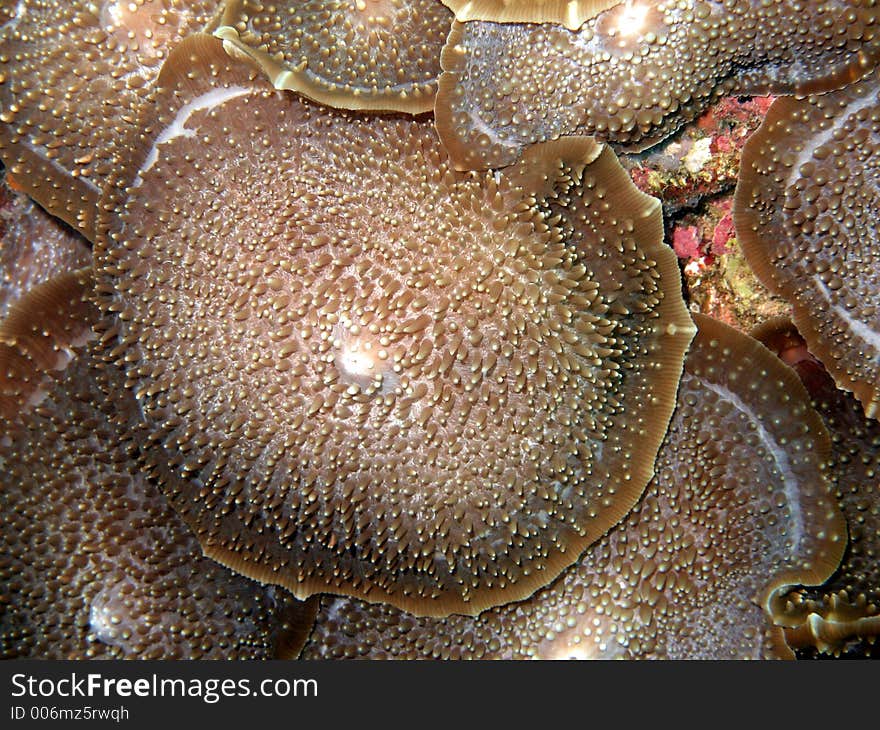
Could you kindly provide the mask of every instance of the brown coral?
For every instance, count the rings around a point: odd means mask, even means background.
[[[333,111],[277,91],[220,52],[220,43],[203,36],[182,44],[167,66],[143,137],[108,204],[108,237],[95,248],[107,308],[120,316],[120,350],[154,438],[188,482],[169,495],[202,540],[206,553],[248,575],[287,586],[301,597],[327,590],[385,601],[422,614],[471,613],[530,593],[551,579],[632,506],[651,476],[653,460],[671,411],[683,353],[694,331],[682,301],[674,253],[663,244],[659,204],[636,190],[611,153],[588,138],[536,148],[504,175],[454,173],[428,122]]]
[[[86,241],[58,220],[48,215],[26,196],[11,188],[5,179],[0,182],[0,321],[5,317],[11,304],[21,298],[31,288],[52,278],[58,274],[83,268],[91,263],[91,251]]]
[[[576,33],[557,25],[471,23],[454,25],[441,60],[443,70],[436,105],[437,129],[457,169],[482,169],[510,164],[527,144],[571,134],[591,134],[630,150],[646,148],[692,120],[718,98],[731,93],[807,93],[841,86],[867,72],[877,62],[880,46],[877,5],[871,0],[798,3],[751,0],[669,0],[619,5],[586,22]],[[642,10],[637,23],[632,16],[636,7]]]
[[[835,494],[848,524],[849,540],[840,567],[827,582],[816,588],[804,589],[792,596],[786,637],[791,646],[804,649],[810,647],[824,652],[860,656],[870,655],[876,638],[880,633],[880,423],[865,416],[862,408],[852,395],[839,390],[821,364],[809,353],[805,342],[791,323],[783,320],[771,320],[753,333],[796,371],[807,388],[813,403],[832,436],[833,458],[830,472],[835,484]]]
[[[39,204],[93,240],[97,204],[107,172],[112,164],[111,147],[131,123],[134,107],[146,94],[171,46],[185,35],[204,26],[218,8],[219,0],[103,0],[99,3],[76,0],[22,0],[6,11],[10,17],[0,28],[0,156],[8,170]]]
[[[522,603],[496,608],[476,618],[419,619],[392,609],[343,598],[326,598],[304,657],[505,658],[713,658],[791,656],[774,621],[791,584],[820,584],[835,570],[847,539],[844,521],[834,502],[824,466],[831,444],[797,377],[756,341],[707,317],[696,315],[699,331],[687,356],[676,411],[657,461],[656,475],[637,507],[553,584]]]
[[[794,322],[814,355],[819,358],[840,386],[855,393],[869,417],[877,417],[880,406],[880,261],[877,232],[880,131],[880,75],[876,74],[836,92],[804,99],[782,98],[775,101],[761,127],[745,146],[733,212],[738,237],[751,267],[768,288],[792,302]]]
[[[150,480],[138,469],[135,446],[125,427],[138,406],[132,395],[123,388],[123,372],[103,364],[98,344],[94,340],[87,350],[72,353],[72,361],[45,384],[44,400],[27,412],[0,422],[0,504],[3,516],[0,544],[0,652],[1,658],[270,658],[297,654],[311,625],[315,606],[302,604],[277,589],[261,587],[202,556],[198,542]],[[80,311],[88,280],[83,278],[81,288],[65,286],[71,310]],[[96,314],[93,309],[83,315],[89,320]]]
[[[12,419],[29,410],[44,397],[48,374],[52,371],[61,370],[69,363],[74,348],[84,345],[92,336],[90,317],[95,310],[83,293],[91,279],[87,268],[63,273],[33,287],[10,306],[0,325],[0,418]]]
[[[453,15],[437,0],[290,0],[269,5],[253,0],[236,0],[227,4],[215,35],[224,39],[230,52],[243,54],[261,64],[276,88],[295,90],[314,100],[338,108],[400,111],[415,114],[432,110],[440,69],[440,53],[449,33]]]

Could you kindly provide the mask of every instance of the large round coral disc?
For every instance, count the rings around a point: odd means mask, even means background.
[[[111,310],[118,311],[130,376],[154,435],[178,470],[191,475],[190,486],[170,497],[196,530],[208,554],[258,579],[286,584],[300,596],[327,590],[389,601],[419,613],[477,612],[491,604],[525,596],[553,577],[632,506],[646,484],[671,411],[684,350],[694,331],[681,299],[674,255],[664,244],[658,203],[637,192],[610,152],[586,138],[538,150],[509,173],[472,175],[453,172],[430,123],[336,112],[275,91],[221,54],[219,44],[197,39],[172,58],[154,107],[159,115],[143,121],[157,136],[140,150],[120,184],[108,240],[96,247]],[[208,56],[190,65],[189,50]]]

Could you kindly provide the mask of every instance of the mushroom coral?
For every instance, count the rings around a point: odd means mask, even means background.
[[[440,52],[449,33],[452,15],[438,0],[291,0],[269,4],[250,0],[233,0],[226,5],[215,35],[227,41],[227,49],[253,59],[263,67],[275,87],[295,90],[314,100],[337,108],[391,110],[416,114],[432,110],[440,68]]]
[[[3,23],[0,27],[0,159],[22,188],[40,205],[93,240],[97,203],[105,177],[113,163],[108,149],[132,122],[133,109],[149,90],[171,45],[191,32],[202,28],[217,10],[220,0],[104,0],[98,3],[81,0],[3,0]]]
[[[880,402],[880,277],[877,218],[880,213],[878,147],[880,140],[880,75],[876,74],[833,93],[805,98],[782,98],[773,103],[763,124],[745,145],[733,212],[739,241],[752,269],[768,288],[791,301],[794,323],[806,341],[810,351],[822,362],[840,386],[855,393],[868,417],[877,418]]]
[[[47,214],[25,195],[10,188],[5,179],[0,179],[0,320],[6,317],[9,307],[33,287],[52,278],[58,274],[79,269],[91,263],[91,251],[86,241],[58,220]]]
[[[67,4],[24,0],[0,3],[0,153],[18,185],[96,242],[97,293],[73,259],[58,258],[49,281],[32,284],[0,324],[0,544],[0,643],[4,656],[266,657],[296,652],[314,616],[317,595],[302,605],[285,593],[328,595],[308,656],[667,657],[792,656],[787,644],[866,654],[877,625],[874,487],[876,438],[871,422],[853,420],[854,401],[822,411],[837,440],[832,474],[853,535],[841,569],[823,586],[843,552],[844,526],[829,492],[827,436],[793,377],[752,341],[706,319],[689,356],[671,429],[663,442],[693,325],[683,305],[674,254],[663,243],[659,203],[636,192],[607,147],[581,136],[526,147],[527,141],[587,130],[637,150],[686,123],[710,101],[730,91],[817,92],[858,80],[876,63],[876,8],[872,2],[627,2],[567,31],[558,25],[458,24],[441,60],[450,89],[438,99],[438,126],[447,136],[451,118],[479,148],[470,162],[511,165],[497,172],[456,172],[465,148],[447,153],[422,111],[430,106],[443,31],[452,14],[435,3],[369,0],[346,6],[367,19],[351,22],[343,3],[180,2],[172,0]],[[336,110],[271,87],[266,72],[304,91],[316,71],[332,105],[373,96],[381,115]],[[520,10],[561,13],[562,2],[448,3],[510,22]],[[573,3],[557,19],[573,28],[604,4]],[[870,133],[860,126],[843,145],[873,155]],[[868,101],[853,96],[860,124],[875,113]],[[863,88],[863,81],[820,102],[832,106]],[[871,313],[872,278],[859,305],[838,306]],[[207,22],[225,41],[198,34],[169,49]],[[862,250],[862,269],[876,270],[874,254]],[[872,217],[868,202],[851,219]]]
[[[0,418],[10,421],[40,401],[45,396],[46,375],[51,371],[63,370],[70,361],[73,348],[84,345],[91,335],[91,323],[87,318],[92,306],[80,295],[90,274],[85,270],[66,271],[33,287],[23,296],[10,305],[5,317],[0,322]]]
[[[672,412],[683,354],[695,331],[682,301],[675,255],[663,242],[659,203],[637,191],[610,151],[586,137],[535,148],[504,174],[454,172],[430,124],[407,117],[365,116],[329,109],[272,89],[256,70],[226,57],[218,40],[203,35],[186,40],[170,57],[137,135],[130,158],[101,207],[109,213],[95,251],[103,310],[118,315],[119,352],[157,448],[152,467],[161,478],[169,467],[183,478],[163,488],[211,557],[258,580],[284,585],[301,598],[323,590],[387,602],[420,614],[476,613],[492,605],[524,597],[554,577],[633,506],[651,476],[653,461]]]
[[[586,21],[606,9],[624,1],[622,0],[442,0],[443,4],[453,10],[458,21],[484,20],[501,23],[520,22],[541,23],[546,22],[563,24],[574,31]]]
[[[152,482],[138,468],[134,442],[125,425],[138,403],[123,386],[123,372],[103,362],[100,343],[93,338],[90,344],[76,351],[67,367],[48,375],[42,402],[0,422],[0,504],[4,518],[0,538],[0,652],[1,658],[267,658],[296,656],[311,626],[316,605],[301,603],[275,588],[260,586],[202,556],[198,542]],[[56,294],[92,323],[98,315],[93,307],[81,312],[90,278],[81,275],[79,289],[64,282]]]
[[[792,656],[778,624],[791,586],[822,584],[836,568],[846,543],[846,526],[833,498],[825,466],[830,449],[828,435],[797,376],[755,340],[706,316],[695,315],[699,330],[686,359],[676,409],[657,459],[656,474],[638,505],[556,581],[523,602],[492,609],[475,618],[453,616],[442,620],[411,617],[387,606],[375,606],[345,598],[325,598],[303,658],[731,658]]]
[[[788,643],[804,652],[810,649],[847,656],[871,656],[876,637],[880,634],[880,422],[865,417],[863,409],[853,396],[838,389],[825,369],[808,351],[805,341],[789,321],[772,320],[756,330],[753,334],[798,372],[810,395],[814,405],[832,436],[833,456],[830,472],[835,484],[835,494],[848,524],[849,540],[840,567],[828,581],[819,587],[799,590],[790,597],[786,634]]]
[[[442,73],[435,110],[438,133],[458,169],[482,169],[510,164],[527,144],[571,134],[591,134],[629,150],[645,149],[695,118],[714,100],[731,93],[809,93],[829,90],[858,78],[876,64],[880,47],[877,30],[880,7],[871,0],[808,2],[744,0],[670,0],[621,4],[588,21],[576,32],[554,24],[456,23],[442,54]]]

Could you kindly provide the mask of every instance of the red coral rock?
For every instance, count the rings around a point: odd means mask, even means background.
[[[700,251],[701,237],[699,229],[695,226],[679,226],[674,229],[673,234],[673,247],[675,252],[679,258],[688,259],[696,258],[700,256]]]
[[[712,235],[711,250],[714,255],[722,255],[730,251],[728,244],[735,236],[735,230],[731,213],[731,201],[728,199],[720,202],[719,207],[725,210],[722,216],[714,228]]]

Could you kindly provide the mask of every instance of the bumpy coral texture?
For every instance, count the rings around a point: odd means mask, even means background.
[[[794,2],[669,0],[622,4],[585,23],[577,32],[556,25],[469,23],[456,26],[442,58],[443,70],[436,110],[438,130],[458,169],[480,169],[510,164],[526,144],[569,134],[593,134],[628,149],[643,149],[691,121],[713,101],[729,93],[800,93],[833,89],[862,75],[876,63],[880,49],[878,8],[872,0],[836,0],[804,3]]]
[[[135,107],[147,93],[171,47],[183,37],[203,27],[219,6],[219,0],[104,0],[95,3],[82,0],[21,0],[6,9],[7,20],[0,28],[0,155],[5,166],[40,205],[93,240],[97,201],[112,163],[111,147],[131,124]]]
[[[529,593],[559,571],[630,508],[645,485],[671,410],[684,349],[693,332],[681,295],[675,256],[662,243],[659,205],[636,190],[611,154],[588,139],[571,142],[573,160],[543,149],[504,175],[453,172],[429,122],[340,114],[276,92],[215,55],[196,41],[199,59],[193,66],[181,48],[180,90],[156,101],[159,118],[145,122],[159,141],[145,144],[121,179],[107,238],[96,251],[110,310],[119,312],[129,371],[148,423],[190,485],[171,497],[201,538],[208,554],[259,579],[281,583],[302,596],[325,589],[386,600],[418,612],[474,611]]]
[[[880,252],[876,226],[880,211],[880,169],[877,152],[880,147],[880,75],[874,73],[867,79],[832,93],[801,99],[783,98],[775,101],[759,131],[746,143],[734,211],[737,231],[750,265],[769,288],[792,303],[794,322],[806,340],[810,351],[817,356],[842,388],[853,391],[869,417],[877,418],[880,407]]]
[[[82,268],[91,263],[91,252],[85,240],[56,219],[48,215],[26,196],[10,188],[5,179],[0,184],[0,278],[0,320],[6,317],[11,305],[23,297],[29,290],[61,273]]]
[[[835,484],[835,495],[846,517],[849,539],[841,564],[832,577],[820,587],[798,590],[791,598],[787,634],[788,641],[805,655],[812,656],[816,651],[851,656],[870,656],[875,653],[876,638],[880,633],[880,423],[866,417],[861,406],[852,395],[838,389],[829,374],[807,349],[805,342],[790,322],[774,322],[755,334],[796,370],[809,392],[814,406],[831,434],[833,446],[830,474]]]
[[[418,619],[390,609],[341,598],[326,598],[303,656],[389,658],[725,658],[790,656],[779,628],[772,625],[777,600],[791,584],[823,582],[840,559],[846,537],[845,525],[834,501],[823,463],[829,449],[828,437],[797,378],[754,340],[706,317],[697,318],[700,330],[687,357],[675,414],[657,460],[656,475],[638,506],[556,582],[523,602],[493,609],[476,618]]]
[[[854,399],[835,389],[806,355],[797,365],[835,442],[830,464],[827,435],[795,379],[749,340],[703,317],[679,390],[677,410],[655,465],[692,329],[656,201],[636,193],[609,150],[585,138],[527,146],[565,133],[592,133],[634,152],[674,132],[728,93],[820,93],[863,77],[879,58],[875,1],[632,0],[594,18],[616,0],[351,0],[260,3],[247,0],[1,0],[0,5],[0,154],[12,185],[97,242],[98,296],[76,235],[59,228],[39,243],[48,219],[38,207],[0,195],[0,272],[0,410],[0,657],[265,658],[296,655],[313,622],[318,596],[300,604],[278,584],[302,596],[327,591],[308,657],[507,658],[547,657],[718,658],[871,654],[880,626],[877,566],[879,436]],[[874,76],[822,97],[779,102],[746,159],[747,215],[723,236],[754,237],[768,263],[755,265],[775,291],[801,292],[800,280],[815,281],[823,298],[800,306],[830,344],[812,346],[838,378],[877,416],[876,126],[878,81]],[[642,189],[661,193],[668,216],[695,204],[687,174],[679,187],[645,173],[667,148],[626,162]],[[264,79],[338,108],[430,111],[442,64],[437,122],[448,153],[424,119],[336,112],[270,88]],[[694,262],[705,259],[698,230],[682,219],[670,237]],[[697,135],[682,164],[697,179],[712,144]],[[441,61],[438,55],[453,15],[474,23],[456,24]],[[96,334],[92,299],[109,315]],[[738,308],[755,317],[760,310],[737,292]],[[195,33],[210,19],[221,42]],[[511,164],[495,174],[456,172]]]
[[[138,468],[136,454],[118,418],[138,406],[122,386],[122,373],[102,368],[99,355],[85,351],[58,376],[41,403],[20,419],[3,423],[0,445],[0,503],[4,517],[0,540],[0,656],[7,658],[270,658],[295,655],[302,638],[301,620],[302,604],[277,589],[262,587],[202,556],[198,542],[151,481]]]
[[[341,0],[290,0],[269,5],[253,0],[238,0],[228,3],[216,34],[262,64],[276,87],[295,90],[317,101],[339,108],[395,110],[415,114],[432,110],[440,71],[440,53],[450,30],[453,15],[437,0]]]
[[[27,293],[11,304],[0,323],[0,418],[0,422],[13,421],[41,401],[45,394],[48,372],[62,370],[70,361],[75,347],[84,345],[91,336],[91,319],[92,307],[82,294],[89,278],[88,269],[61,272],[54,277],[31,288]]]
[[[558,23],[575,30],[585,21],[610,7],[619,4],[623,0],[442,0],[443,4],[455,11],[456,19],[463,23],[472,20],[486,20],[496,22]]]

